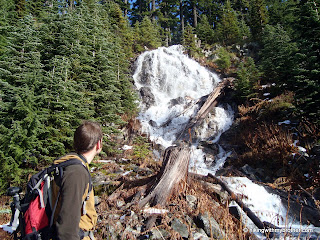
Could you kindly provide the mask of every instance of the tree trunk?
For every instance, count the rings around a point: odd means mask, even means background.
[[[128,1],[129,0],[124,0],[125,8],[124,12],[124,16],[127,17],[128,11],[127,7]]]
[[[155,16],[156,7],[155,0],[152,0],[152,18],[154,23],[156,19]]]
[[[194,22],[193,20],[194,24],[194,28],[198,27],[197,26],[197,12],[196,3],[194,0],[192,4],[193,4],[193,18]]]
[[[163,164],[157,178],[159,179],[151,188],[152,190],[146,197],[139,202],[139,206],[140,208],[144,207],[148,202],[151,207],[156,205],[160,205],[164,206],[167,200],[171,195],[173,190],[178,188],[180,182],[186,179],[188,171],[189,162],[190,156],[189,148],[183,142],[182,146],[172,146],[166,149],[163,159]]]
[[[178,189],[181,182],[186,182],[188,171],[189,162],[190,156],[189,148],[184,142],[181,146],[172,146],[166,149],[163,159],[163,164],[161,169],[157,177],[158,181],[153,184],[150,189],[152,189],[145,198],[142,199],[138,204],[139,208],[143,208],[148,202],[151,207],[158,205],[159,206],[164,206],[174,190],[179,191]],[[146,229],[152,228],[156,220],[156,216],[152,216],[148,218],[146,225]]]
[[[183,0],[180,0],[180,18],[181,26],[182,36],[184,32],[184,21],[183,6]]]
[[[210,94],[207,99],[198,112],[195,117],[191,118],[189,122],[185,128],[181,133],[178,139],[183,140],[188,140],[189,136],[189,135],[194,127],[198,126],[204,119],[207,115],[218,103],[219,97],[223,95],[225,87],[226,87],[231,83],[231,79],[224,79]]]

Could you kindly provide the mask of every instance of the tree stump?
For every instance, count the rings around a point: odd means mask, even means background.
[[[188,148],[187,144],[183,143],[182,146],[174,146],[168,147],[165,151],[163,159],[163,164],[161,169],[157,177],[158,180],[155,183],[151,188],[152,189],[145,198],[141,200],[138,204],[140,208],[144,207],[148,202],[150,206],[160,205],[164,206],[167,200],[171,195],[173,190],[177,188],[181,180],[185,180],[187,176],[190,156],[189,148]]]

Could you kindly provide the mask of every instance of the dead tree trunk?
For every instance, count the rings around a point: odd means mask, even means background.
[[[152,190],[148,193],[146,197],[141,200],[138,204],[139,208],[144,207],[148,202],[151,207],[156,205],[161,206],[165,206],[168,199],[172,194],[173,191],[179,187],[179,184],[187,178],[188,168],[190,156],[189,148],[184,145],[181,147],[173,146],[166,149],[163,159],[163,164],[161,169],[157,177],[159,180],[155,182],[151,188]],[[149,229],[154,225],[157,216],[152,216],[147,219],[146,228]]]
[[[225,87],[226,87],[231,83],[230,79],[225,79],[221,82],[220,82],[218,86],[213,90],[196,115],[196,116],[191,119],[185,128],[181,133],[179,139],[182,139],[187,140],[192,129],[200,124],[205,118],[208,114],[218,103],[219,98],[224,92]]]
[[[177,188],[181,180],[185,180],[187,176],[189,162],[190,156],[189,148],[184,145],[180,147],[174,146],[167,148],[164,154],[162,167],[158,175],[158,181],[154,185],[148,195],[143,199],[138,204],[140,208],[144,207],[148,202],[152,206],[159,205],[163,206],[171,195],[172,191]]]

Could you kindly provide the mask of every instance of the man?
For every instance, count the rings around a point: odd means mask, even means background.
[[[54,186],[53,195],[53,199],[57,198],[58,189],[57,185],[61,186],[61,190],[57,210],[55,213],[55,224],[57,232],[57,236],[58,240],[77,240],[81,239],[88,240],[94,240],[93,231],[97,221],[97,215],[94,206],[94,193],[89,188],[91,180],[88,168],[94,157],[102,151],[102,131],[100,125],[94,122],[86,121],[75,130],[74,137],[74,148],[77,153],[71,153],[55,161],[55,164],[69,159],[76,158],[82,161],[83,165],[71,165],[66,167],[63,172],[63,176],[60,183]]]

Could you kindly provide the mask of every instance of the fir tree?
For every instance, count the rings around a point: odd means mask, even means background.
[[[9,32],[12,25],[14,25],[15,20],[16,16],[16,12],[14,11],[15,7],[14,1],[12,0],[0,0],[0,60],[2,56],[3,57],[4,52],[7,45],[7,40],[8,32]]]
[[[17,171],[17,167],[24,163],[34,165],[38,163],[38,156],[44,153],[41,140],[39,136],[45,131],[45,126],[39,121],[35,86],[43,81],[43,72],[40,60],[40,53],[38,49],[42,46],[37,34],[37,30],[30,15],[24,18],[18,23],[17,27],[13,27],[10,36],[7,49],[3,58],[0,62],[0,82],[1,86],[0,117],[0,153],[3,157],[1,165],[1,169],[10,169],[17,173],[14,179],[10,172],[4,172],[1,177],[1,182],[6,180],[11,183],[18,183],[21,171]],[[2,185],[3,188],[9,186],[7,181],[6,184]]]
[[[201,41],[205,44],[213,44],[214,40],[214,37],[213,26],[210,25],[208,19],[206,15],[201,15],[201,19],[196,29],[196,31],[197,35]]]
[[[189,24],[188,24],[184,32],[183,37],[183,46],[185,47],[186,51],[189,56],[194,56],[197,52],[196,42],[196,38],[194,32],[194,28]]]
[[[236,13],[232,8],[229,0],[226,3],[226,5],[223,10],[223,13],[221,21],[218,24],[216,32],[218,39],[226,45],[229,45],[240,42],[241,38],[240,33],[241,33]]]
[[[250,0],[249,9],[249,22],[248,24],[251,30],[252,36],[254,40],[259,41],[264,27],[268,22],[268,15],[266,5],[264,1],[265,0]]]
[[[149,49],[153,49],[157,48],[161,46],[160,33],[157,24],[152,22],[149,17],[144,17],[143,21],[140,24],[136,23],[135,27],[135,31],[136,35],[135,42],[136,51],[140,52],[144,50],[145,48]]]
[[[299,50],[297,54],[296,53],[297,66],[295,70],[295,81],[294,85],[296,90],[296,96],[300,108],[304,115],[306,115],[312,118],[319,123],[320,109],[320,101],[319,97],[320,91],[320,56],[319,52],[320,40],[320,4],[319,0],[305,0],[300,2],[298,9],[299,19],[296,26],[296,30],[299,35],[298,44]]]
[[[247,57],[249,58],[244,59],[244,61],[240,63],[239,69],[237,73],[237,77],[238,77],[237,81],[235,83],[236,91],[236,95],[239,102],[240,103],[244,101],[246,101],[255,96],[255,90],[260,78],[261,74],[258,69],[255,65],[254,61],[251,57]]]
[[[264,77],[269,81],[275,82],[279,88],[285,89],[289,87],[288,85],[292,79],[293,70],[295,63],[293,57],[297,50],[296,45],[291,39],[287,32],[283,28],[280,24],[276,25],[277,26],[266,25],[261,38],[263,47],[260,53],[261,60],[260,61],[260,66],[264,73]]]

